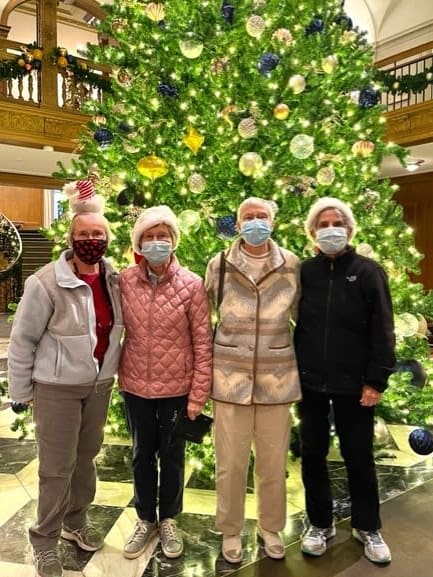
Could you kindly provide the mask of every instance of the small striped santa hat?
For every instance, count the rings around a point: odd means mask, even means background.
[[[63,192],[66,196],[68,198],[71,211],[75,214],[82,213],[96,213],[103,214],[104,204],[103,198],[95,192],[93,181],[89,178],[84,180],[80,180],[66,184],[63,188]]]

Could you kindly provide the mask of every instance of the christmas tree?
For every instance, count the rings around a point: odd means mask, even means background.
[[[241,200],[251,195],[267,198],[277,210],[275,240],[302,257],[312,254],[302,226],[310,204],[319,196],[336,196],[352,205],[359,227],[354,241],[358,251],[379,261],[389,274],[396,316],[399,365],[379,411],[389,420],[428,425],[432,403],[432,388],[424,386],[429,369],[425,319],[433,314],[433,298],[410,279],[422,255],[414,247],[412,230],[403,222],[402,209],[393,199],[395,189],[388,180],[379,180],[380,164],[385,154],[396,154],[403,160],[404,150],[385,140],[386,122],[380,100],[380,81],[365,34],[353,24],[340,0],[295,2],[291,0],[167,0],[162,3],[122,0],[105,7],[108,16],[100,25],[100,45],[87,47],[87,59],[112,67],[111,88],[105,91],[103,101],[89,100],[86,109],[92,118],[81,138],[81,156],[70,171],[61,167],[58,175],[68,180],[93,177],[98,190],[106,197],[106,212],[116,236],[110,252],[120,269],[131,262],[129,228],[143,207],[166,203],[177,213],[183,235],[177,254],[182,264],[203,275],[208,259],[227,244],[234,235],[234,213]],[[62,246],[66,222],[59,220],[48,233]]]

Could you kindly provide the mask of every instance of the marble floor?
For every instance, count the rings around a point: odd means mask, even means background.
[[[135,523],[135,513],[132,502],[131,453],[128,442],[107,438],[98,459],[98,482],[96,498],[90,512],[90,517],[105,535],[105,548],[93,554],[82,551],[72,544],[62,541],[60,545],[66,577],[173,577],[183,575],[193,577],[224,576],[254,566],[266,555],[255,539],[255,493],[247,494],[246,511],[247,518],[243,535],[245,554],[241,567],[227,564],[220,555],[220,535],[214,530],[215,488],[195,489],[193,469],[185,490],[184,511],[178,519],[185,536],[185,552],[181,559],[169,560],[164,557],[156,539],[145,554],[136,560],[127,560],[122,557],[122,548]],[[35,514],[37,487],[37,458],[35,444],[31,437],[21,441],[10,427],[15,418],[8,404],[5,398],[0,407],[0,577],[31,577],[33,573],[31,550],[27,540],[27,529]],[[433,478],[432,458],[419,457],[410,450],[407,439],[411,427],[389,426],[384,429],[381,425],[382,448],[378,466],[381,500],[388,501]],[[300,478],[299,461],[288,460],[287,495],[288,515],[284,538],[288,548],[297,541],[303,526],[303,492]],[[336,447],[330,453],[330,466],[335,498],[335,512],[337,520],[344,520],[349,514],[346,474]],[[308,560],[303,567],[308,570]],[[263,575],[273,575],[272,571]]]

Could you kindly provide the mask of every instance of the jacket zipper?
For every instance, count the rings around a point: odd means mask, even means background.
[[[330,316],[331,300],[333,288],[333,277],[332,275],[329,280],[326,304],[325,327],[324,341],[323,348],[323,361],[326,361],[327,355],[327,351],[329,332],[329,320]],[[332,260],[330,263],[330,271],[333,276],[334,269],[334,263]],[[322,392],[326,392],[326,385],[322,383]]]

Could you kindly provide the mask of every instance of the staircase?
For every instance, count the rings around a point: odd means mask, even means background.
[[[53,242],[48,240],[39,230],[20,230],[20,234],[22,241],[23,252],[22,255],[22,285],[24,288],[24,281],[32,274],[44,265],[51,261],[51,255],[53,246]]]

